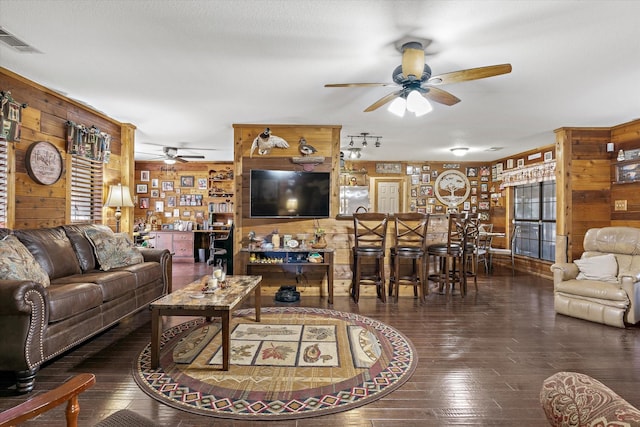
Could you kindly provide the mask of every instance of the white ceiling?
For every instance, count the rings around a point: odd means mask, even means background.
[[[140,160],[162,154],[162,145],[215,150],[180,150],[180,154],[203,154],[212,160],[233,160],[233,123],[342,125],[342,145],[347,146],[347,135],[365,132],[383,136],[381,148],[367,147],[361,160],[452,160],[451,146],[469,146],[469,158],[484,162],[555,142],[553,130],[563,126],[612,126],[640,117],[640,1],[523,1],[243,0],[57,0],[0,0],[0,26],[39,50],[39,54],[20,53],[0,43],[0,66],[90,105],[113,118],[136,125],[136,158]],[[393,42],[407,36],[432,39],[425,58],[435,74],[510,62],[514,68],[511,74],[440,87],[463,100],[452,107],[434,104],[434,111],[425,116],[397,118],[384,108],[366,114],[363,110],[396,87],[350,88],[324,88],[325,83],[391,82],[391,72],[402,60]],[[502,147],[501,151],[486,151],[492,147]]]

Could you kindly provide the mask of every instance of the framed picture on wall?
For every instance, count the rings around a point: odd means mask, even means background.
[[[206,190],[207,188],[207,179],[205,178],[198,178],[198,189],[201,190]]]
[[[155,204],[155,212],[164,212],[164,201],[156,201]]]
[[[158,188],[159,186],[159,179],[155,178],[154,177],[151,181],[151,187],[154,188]]]
[[[145,197],[141,197],[139,200],[139,208],[142,209],[148,209],[149,207],[149,198]]]
[[[148,188],[147,184],[137,184],[136,187],[136,193],[146,193],[148,192]]]
[[[194,187],[194,176],[181,176],[180,179],[180,186],[183,187]]]
[[[506,168],[509,169],[513,169],[514,167],[514,160],[512,159],[508,159],[506,162]]]
[[[172,181],[163,181],[162,184],[162,191],[167,192],[174,191],[174,182]]]
[[[151,191],[151,197],[154,198],[159,198],[159,190],[155,189],[154,189],[152,190]]]
[[[524,167],[525,163],[525,162],[524,158],[522,158],[517,160],[517,167],[519,167],[517,168]]]
[[[552,151],[548,151],[544,153],[544,160],[545,162],[552,161],[553,159],[553,155]]]
[[[141,170],[141,175],[140,180],[143,181],[149,181],[150,179],[150,172],[147,170],[143,170],[142,172]]]

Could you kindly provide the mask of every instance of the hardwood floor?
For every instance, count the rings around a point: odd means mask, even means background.
[[[402,297],[398,303],[383,303],[371,297],[362,297],[357,305],[346,297],[336,297],[333,309],[356,312],[380,320],[400,330],[413,342],[419,357],[418,367],[412,378],[398,390],[372,404],[346,412],[314,418],[279,422],[235,421],[200,416],[176,410],[155,401],[139,390],[132,377],[133,359],[150,339],[150,317],[148,312],[142,312],[43,367],[37,377],[34,393],[50,389],[81,372],[93,372],[98,384],[80,396],[80,425],[91,425],[119,409],[129,408],[166,426],[248,426],[268,424],[282,426],[432,426],[455,425],[510,426],[547,426],[538,398],[542,381],[551,374],[563,370],[579,371],[597,378],[633,404],[640,404],[640,327],[620,329],[554,314],[551,281],[521,274],[512,277],[510,269],[496,270],[492,276],[480,275],[477,294],[472,285],[466,299],[431,293],[425,305],[410,297]],[[205,264],[174,264],[174,288],[180,287],[210,270]],[[3,388],[0,400],[0,411],[25,400],[28,396],[15,396],[7,387],[13,378],[7,372],[0,376]],[[30,426],[64,426],[64,406],[26,424]],[[326,299],[302,294],[301,305],[328,307]],[[263,306],[274,305],[273,295],[263,296]],[[176,318],[174,323],[183,322],[185,318]],[[250,308],[252,300],[244,305]]]

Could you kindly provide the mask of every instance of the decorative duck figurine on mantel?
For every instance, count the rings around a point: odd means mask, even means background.
[[[309,145],[304,137],[301,137],[299,141],[299,149],[300,153],[304,156],[308,156],[312,155],[318,151],[315,147]]]

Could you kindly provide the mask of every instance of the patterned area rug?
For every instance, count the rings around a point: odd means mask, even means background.
[[[221,371],[221,349],[220,324],[197,319],[175,326],[164,332],[161,341],[160,367],[155,370],[150,369],[150,344],[145,347],[135,362],[134,377],[141,389],[158,401],[181,410],[208,416],[237,419],[289,419],[318,416],[352,409],[381,398],[399,387],[410,378],[417,364],[417,356],[411,342],[398,331],[376,320],[356,314],[324,309],[297,307],[268,307],[261,310],[261,323],[253,322],[253,309],[238,310],[234,314],[231,327],[231,365],[229,371]]]

